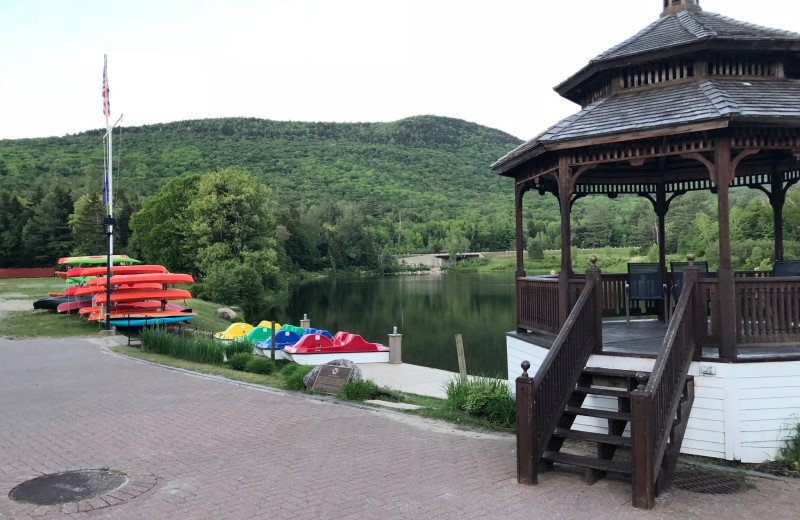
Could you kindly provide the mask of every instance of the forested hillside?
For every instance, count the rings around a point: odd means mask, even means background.
[[[235,166],[245,168],[274,191],[281,206],[314,205],[326,200],[369,204],[377,213],[404,213],[409,220],[435,218],[462,218],[475,210],[507,208],[511,194],[509,181],[495,177],[487,166],[521,142],[508,134],[456,119],[422,116],[389,123],[352,124],[287,122],[237,118],[201,120],[127,128],[114,131],[115,184],[131,200],[153,194],[171,178]],[[80,194],[100,188],[104,150],[102,130],[57,138],[0,141],[0,189],[16,192],[29,199],[40,188],[58,184]]]
[[[306,123],[237,118],[188,121],[115,130],[115,250],[204,275],[214,272],[221,277],[233,269],[212,269],[235,257],[243,265],[249,262],[262,278],[272,280],[265,292],[281,290],[264,266],[278,264],[282,270],[363,269],[383,271],[392,268],[392,254],[500,250],[514,248],[513,182],[492,174],[489,165],[521,142],[511,135],[461,120],[422,115],[390,123]],[[101,226],[104,210],[100,196],[105,132],[97,130],[67,137],[0,141],[0,267],[51,265],[60,255],[101,253],[106,248]],[[612,200],[598,196],[578,200],[573,208],[573,245],[577,247],[629,246],[646,253],[656,241],[656,221],[649,201],[631,195]],[[772,255],[771,209],[764,195],[756,190],[733,189],[731,218],[734,264],[742,269],[768,265]],[[714,262],[717,253],[715,196],[697,191],[674,199],[667,217],[666,241],[669,254],[693,252]],[[526,243],[532,256],[560,245],[557,199],[530,193],[525,198]],[[790,189],[784,212],[787,256],[800,256],[800,187]],[[221,238],[244,241],[235,252],[224,253],[213,244]],[[255,220],[272,223],[257,237],[247,229]],[[215,190],[228,190],[229,207],[224,205]],[[254,260],[253,251],[268,252],[269,259]],[[253,211],[232,206],[247,200]],[[230,236],[217,233],[217,228],[231,231]]]

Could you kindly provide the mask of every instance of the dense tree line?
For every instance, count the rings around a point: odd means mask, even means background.
[[[362,124],[294,123],[246,119],[201,120],[124,129],[121,164],[115,165],[116,250],[180,272],[191,272],[203,281],[197,288],[205,296],[227,303],[276,300],[286,291],[286,274],[294,271],[347,270],[389,271],[395,266],[393,255],[405,253],[505,250],[515,248],[512,181],[494,175],[487,166],[520,143],[510,135],[459,120],[426,116],[389,123]],[[103,253],[106,247],[102,224],[106,211],[101,199],[102,131],[95,131],[59,138],[0,141],[0,267],[52,266],[59,256]],[[621,196],[613,201],[601,196],[578,199],[572,213],[573,246],[584,248],[621,246],[651,250],[657,239],[656,219],[649,201],[633,196]],[[743,269],[767,265],[772,261],[772,211],[764,195],[754,190],[735,189],[732,193],[731,221],[734,265]],[[693,252],[715,262],[718,255],[715,195],[698,191],[674,199],[667,217],[666,238],[668,253]],[[558,201],[550,195],[527,194],[524,206],[526,243],[532,257],[561,246]],[[787,257],[800,256],[800,190],[796,187],[789,191],[784,211]]]

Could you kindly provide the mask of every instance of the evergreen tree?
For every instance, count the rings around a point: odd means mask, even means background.
[[[29,211],[17,194],[2,190],[0,194],[0,268],[28,267],[22,246],[22,234],[23,228],[28,218]]]
[[[42,267],[54,265],[58,258],[69,255],[73,243],[69,220],[73,205],[69,191],[55,185],[50,193],[45,194],[39,204],[32,209],[32,213],[22,231],[22,249],[30,267]]]
[[[101,194],[93,192],[81,196],[74,204],[74,211],[69,217],[69,225],[72,233],[73,245],[72,254],[77,255],[94,255],[103,254],[107,249],[107,237],[103,223],[108,211],[103,204]]]

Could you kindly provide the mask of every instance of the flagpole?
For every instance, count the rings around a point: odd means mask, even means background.
[[[112,158],[112,153],[113,147],[112,140],[113,134],[109,119],[110,117],[110,106],[109,87],[107,75],[107,55],[104,54],[103,88],[104,108],[104,113],[106,120],[106,126],[108,138],[107,169],[107,177],[104,175],[104,188],[106,192],[107,212],[107,216],[104,222],[104,227],[108,237],[107,256],[106,282],[105,327],[106,331],[110,331],[111,293],[111,281],[113,261],[113,233],[114,225],[113,212],[112,167],[113,163]]]
[[[108,217],[113,218],[113,164],[112,156],[113,146],[113,129],[110,124],[110,101],[108,97],[108,82],[106,73],[107,59],[107,55],[104,55],[104,75],[107,110],[104,110],[106,121],[106,126],[108,138],[108,151],[107,155],[108,159],[107,170],[107,188]],[[109,254],[108,262],[113,266],[113,234],[111,234],[109,240]]]

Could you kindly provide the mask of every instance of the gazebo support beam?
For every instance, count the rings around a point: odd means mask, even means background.
[[[523,223],[523,200],[525,192],[528,190],[525,183],[520,183],[515,186],[515,209],[516,231],[516,278],[525,277],[526,273],[524,269],[524,248],[525,250]]]
[[[719,254],[720,264],[718,270],[718,275],[720,310],[720,343],[719,356],[721,360],[733,361],[737,358],[735,307],[735,297],[734,274],[731,263],[730,232],[730,213],[729,188],[735,174],[735,166],[731,158],[731,139],[725,136],[715,138],[715,158],[711,177],[717,188],[719,239]]]
[[[558,185],[561,227],[561,266],[558,281],[559,307],[559,323],[562,327],[570,313],[569,279],[572,273],[571,244],[571,199],[574,186],[570,168],[566,158],[562,156],[559,160]]]
[[[655,209],[658,221],[658,234],[657,239],[659,251],[659,263],[663,266],[662,273],[662,283],[667,284],[666,248],[665,235],[665,219],[668,209],[668,203],[666,197],[666,192],[664,183],[660,182],[657,187]],[[668,315],[667,309],[665,309],[665,320]]]
[[[771,179],[771,189],[768,198],[773,211],[774,240],[775,254],[775,260],[783,260],[783,208],[785,201],[785,192],[783,188],[783,180],[781,174],[774,170]]]

